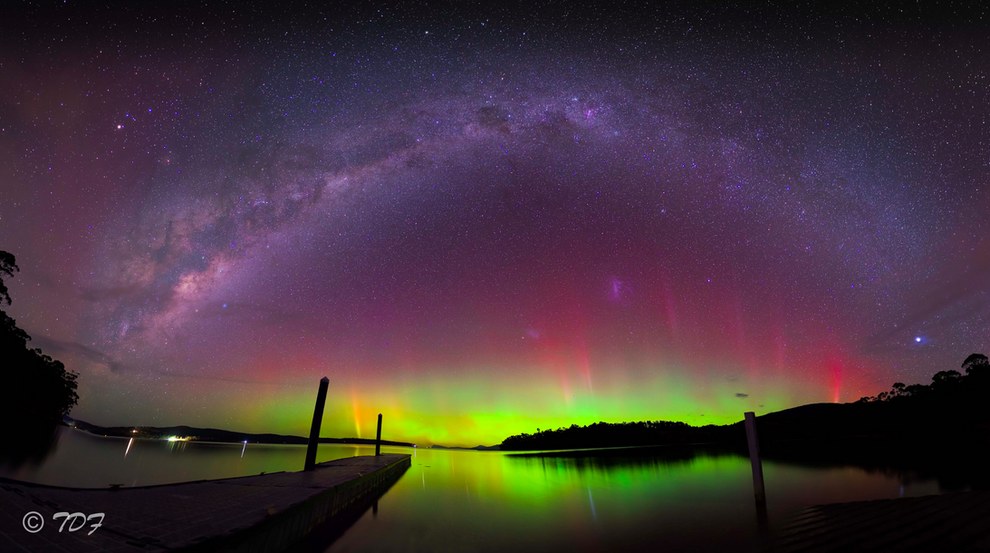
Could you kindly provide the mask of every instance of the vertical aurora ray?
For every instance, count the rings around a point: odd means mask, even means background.
[[[361,425],[361,418],[359,408],[358,398],[356,393],[352,388],[351,394],[352,413],[356,437],[362,438]]]
[[[469,446],[494,444],[511,434],[603,421],[616,422],[635,420],[678,420],[697,425],[733,423],[740,419],[740,409],[749,409],[751,404],[732,396],[733,383],[726,383],[718,388],[699,393],[699,386],[687,378],[676,378],[667,371],[652,379],[618,379],[605,383],[595,391],[576,389],[570,397],[562,397],[560,385],[555,376],[529,382],[521,388],[506,382],[494,382],[482,376],[424,382],[407,380],[386,385],[378,383],[364,389],[361,384],[351,384],[349,398],[336,397],[331,393],[328,399],[324,435],[362,437],[360,429],[375,424],[377,413],[383,412],[388,439],[410,440],[424,445],[434,443]],[[788,406],[785,386],[764,388],[762,410],[779,409]],[[283,404],[299,401],[298,413],[304,413],[311,400],[305,392],[296,399],[274,400],[269,408],[286,416]]]

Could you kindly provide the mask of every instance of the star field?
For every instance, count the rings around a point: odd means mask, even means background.
[[[988,81],[984,15],[913,4],[851,14],[802,8],[626,4],[611,6],[442,3],[337,7],[206,5],[100,7],[70,4],[6,6],[0,16],[0,248],[14,253],[22,271],[10,282],[12,314],[40,347],[80,374],[80,403],[72,415],[100,424],[184,424],[304,435],[319,377],[332,379],[324,435],[368,435],[379,411],[396,439],[475,445],[523,431],[604,420],[670,419],[697,424],[735,422],[746,409],[762,412],[818,401],[853,401],[899,382],[922,382],[988,346],[990,269]]]

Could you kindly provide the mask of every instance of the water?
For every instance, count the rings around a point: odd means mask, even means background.
[[[748,458],[729,455],[702,455],[691,458],[663,459],[648,457],[617,459],[516,457],[506,453],[385,447],[382,451],[412,454],[412,466],[379,501],[375,512],[370,510],[326,550],[331,553],[358,551],[623,551],[647,547],[651,550],[740,551],[756,550],[760,543]],[[144,485],[301,469],[306,447],[250,444],[175,443],[96,437],[77,430],[62,429],[58,446],[41,466],[1,472],[6,477],[54,485],[92,487]],[[940,488],[934,480],[907,481],[896,474],[868,471],[853,467],[821,468],[764,462],[770,531],[777,529],[796,511],[814,504],[938,493]],[[317,460],[373,454],[373,448],[364,446],[322,445]]]
[[[411,469],[379,502],[377,513],[368,512],[326,551],[333,553],[365,551],[566,551],[575,552],[657,550],[678,551],[753,551],[761,547],[749,460],[738,456],[701,456],[688,460],[628,459],[603,462],[585,459],[519,458],[496,452],[426,450],[415,450]],[[780,527],[795,511],[813,504],[939,493],[934,480],[905,484],[894,476],[851,468],[808,468],[764,462],[770,531]]]

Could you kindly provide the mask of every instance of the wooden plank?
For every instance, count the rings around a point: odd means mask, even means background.
[[[785,528],[770,550],[782,553],[840,552],[951,551],[990,551],[990,491],[972,491],[921,497],[868,501],[816,506],[805,510],[793,519]]]
[[[278,551],[300,540],[317,527],[353,504],[378,497],[410,467],[410,455],[388,454],[347,458],[320,464],[312,471],[276,473],[236,478],[118,489],[83,489],[43,486],[0,478],[0,551],[97,551],[124,552],[184,549],[253,551]],[[105,512],[102,525],[88,534],[91,526],[70,533],[68,524],[59,532],[60,521],[52,517],[59,512],[91,514]],[[38,533],[30,533],[23,527],[23,516],[32,511],[39,513],[45,525]]]

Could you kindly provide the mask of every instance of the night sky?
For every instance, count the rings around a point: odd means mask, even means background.
[[[77,417],[103,425],[190,425],[303,435],[307,433],[319,377],[331,378],[323,436],[373,436],[376,413],[384,413],[386,438],[453,444],[496,443],[509,434],[590,422],[666,419],[698,424],[735,422],[749,409],[762,413],[811,402],[852,401],[902,382],[928,382],[935,371],[956,368],[969,353],[990,351],[990,51],[983,13],[947,13],[923,3],[859,12],[764,7],[525,4],[488,8],[470,3],[245,8],[238,3],[3,4],[0,17],[0,248],[16,255],[21,271],[10,283],[10,313],[42,349],[81,374]]]

